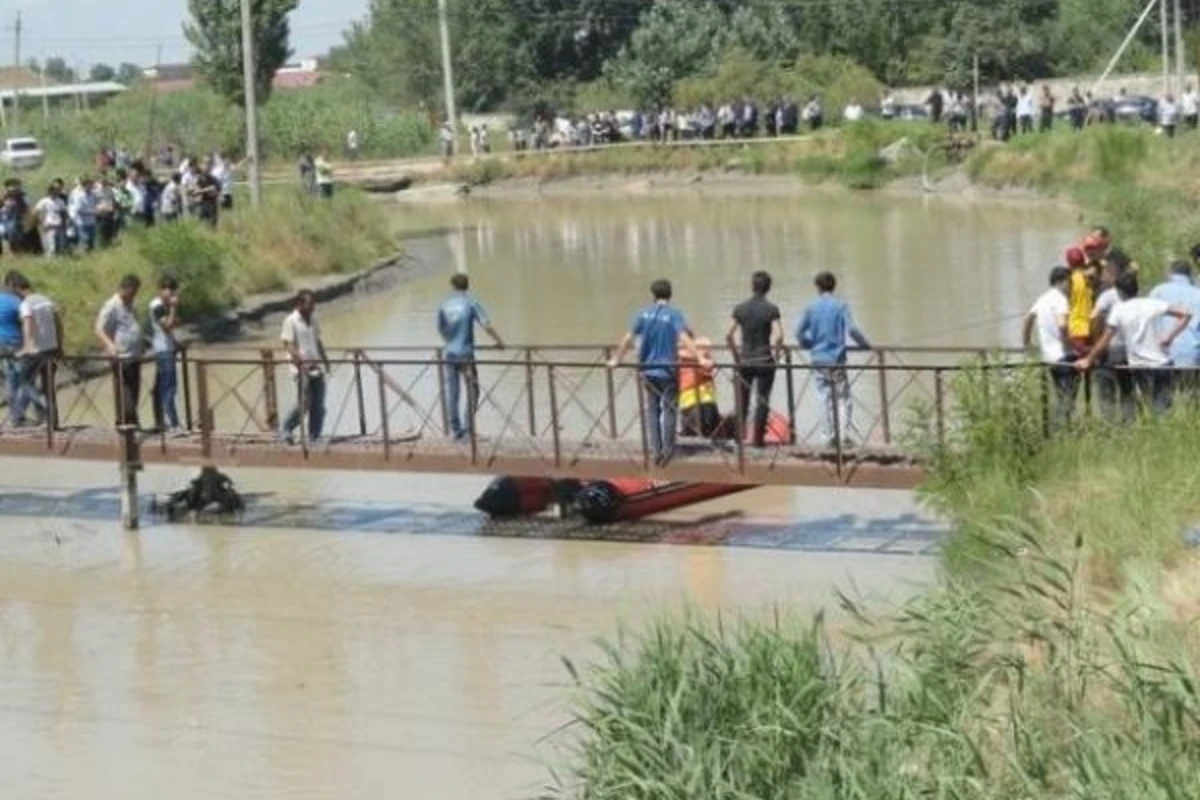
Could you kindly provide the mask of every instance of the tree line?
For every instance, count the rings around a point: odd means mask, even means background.
[[[468,0],[448,0],[457,98],[464,109],[477,111],[527,105],[540,101],[569,103],[583,87],[601,87],[628,102],[647,104],[668,102],[679,80],[715,74],[731,53],[774,64],[795,65],[800,58],[832,56],[861,65],[884,85],[942,84],[958,89],[970,86],[976,57],[984,82],[1027,80],[1097,71],[1112,56],[1144,6],[1144,0]],[[368,17],[348,30],[345,44],[334,52],[336,65],[358,76],[391,102],[441,107],[441,73],[436,0],[371,0]],[[1156,63],[1158,25],[1148,24],[1127,55],[1124,67],[1150,67]],[[1189,17],[1200,4],[1188,1]]]

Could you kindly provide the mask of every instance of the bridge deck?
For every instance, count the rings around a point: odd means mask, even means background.
[[[853,416],[847,432],[860,448],[825,447],[828,413],[842,426],[843,405],[820,390],[821,371],[795,362],[792,354],[780,365],[774,406],[776,443],[759,450],[737,444],[737,412],[719,438],[682,438],[677,455],[667,467],[655,468],[646,448],[645,390],[633,368],[607,369],[605,348],[537,348],[482,354],[478,363],[478,400],[472,421],[479,435],[460,442],[450,439],[445,386],[450,367],[439,352],[413,349],[353,350],[335,355],[326,395],[328,437],[309,445],[303,426],[294,446],[279,441],[280,395],[290,405],[300,389],[275,352],[180,354],[181,406],[188,433],[177,437],[143,435],[137,455],[142,462],[254,467],[499,474],[597,479],[635,475],[718,483],[912,488],[922,480],[924,468],[900,443],[946,438],[957,364],[969,351],[881,350],[859,354],[848,370]],[[46,369],[55,426],[0,430],[0,455],[117,461],[123,456],[122,437],[111,422],[126,402],[106,360],[72,359]],[[735,366],[714,368],[718,398],[726,412],[736,412]],[[143,421],[152,417],[149,399],[143,398],[137,409]]]

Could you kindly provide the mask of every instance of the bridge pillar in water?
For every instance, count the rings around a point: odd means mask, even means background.
[[[118,429],[120,436],[120,451],[119,470],[121,483],[120,492],[121,522],[124,530],[137,530],[139,526],[138,489],[138,474],[143,468],[140,456],[140,448],[137,429],[133,426],[122,426]]]

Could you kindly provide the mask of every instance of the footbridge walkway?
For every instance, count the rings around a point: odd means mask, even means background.
[[[607,368],[611,348],[585,345],[481,350],[478,357],[478,397],[470,436],[458,441],[449,435],[445,382],[447,365],[440,350],[416,347],[331,349],[331,373],[327,381],[325,437],[312,442],[305,424],[290,446],[278,437],[280,418],[295,402],[298,389],[283,355],[275,350],[195,349],[178,354],[179,404],[185,431],[171,437],[114,425],[132,399],[123,395],[113,362],[96,357],[64,358],[45,369],[51,412],[40,426],[0,430],[0,455],[113,461],[125,465],[167,463],[243,467],[499,474],[597,479],[646,474],[662,479],[747,484],[912,488],[925,473],[913,441],[944,441],[952,432],[958,375],[969,362],[1016,363],[1015,353],[966,349],[888,347],[854,353],[846,371],[852,399],[848,443],[828,441],[823,422],[829,403],[817,391],[818,372],[797,352],[787,351],[777,371],[773,401],[778,428],[787,427],[776,443],[757,449],[743,444],[736,388],[737,368],[729,354],[718,351],[714,368],[718,403],[729,421],[714,437],[682,436],[677,456],[667,466],[656,466],[647,445],[644,390],[635,365]],[[136,407],[143,428],[154,418],[146,389]],[[152,385],[154,366],[144,365],[143,388]]]

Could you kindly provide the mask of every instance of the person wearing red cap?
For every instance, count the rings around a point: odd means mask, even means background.
[[[1087,354],[1090,349],[1092,341],[1093,315],[1096,294],[1095,290],[1098,271],[1087,257],[1089,245],[1093,250],[1100,245],[1099,240],[1089,236],[1084,243],[1084,249],[1073,247],[1067,250],[1066,259],[1070,272],[1068,334],[1070,343],[1076,355],[1081,357]]]

